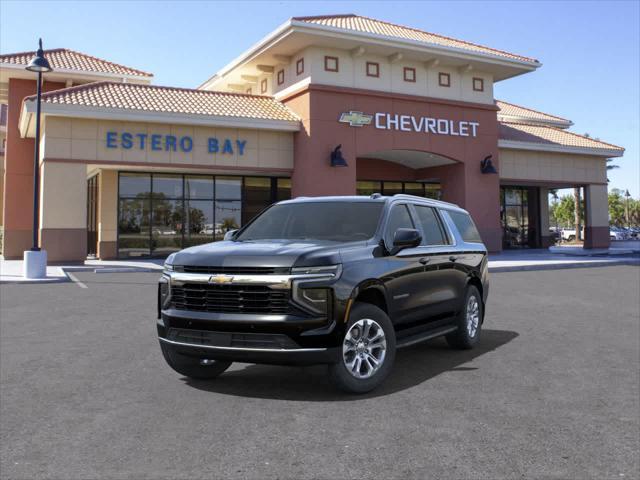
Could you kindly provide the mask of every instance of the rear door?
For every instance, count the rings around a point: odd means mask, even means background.
[[[420,280],[420,291],[417,296],[425,322],[430,323],[435,323],[454,315],[458,307],[459,283],[458,274],[455,270],[455,238],[451,234],[436,208],[422,204],[413,204],[413,210],[423,237],[422,243],[419,248],[420,258],[424,270]]]

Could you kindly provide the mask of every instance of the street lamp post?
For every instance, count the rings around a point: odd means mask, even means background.
[[[625,217],[628,229],[629,228],[630,230],[630,224],[629,205],[630,193],[628,189],[627,189],[625,193]]]
[[[36,124],[34,152],[33,204],[33,236],[32,249],[24,252],[24,278],[46,278],[47,255],[46,251],[40,248],[38,232],[39,228],[39,188],[40,184],[39,173],[40,126],[41,118],[41,103],[42,75],[47,72],[51,72],[52,69],[44,54],[42,47],[42,41],[40,38],[38,50],[26,68],[27,71],[37,72],[37,92],[36,115]]]

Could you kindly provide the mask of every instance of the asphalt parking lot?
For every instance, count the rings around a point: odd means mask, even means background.
[[[3,479],[288,478],[640,478],[640,269],[629,265],[587,269],[493,274],[490,300],[480,348],[466,352],[449,350],[441,339],[400,351],[392,375],[381,389],[365,396],[347,396],[332,390],[321,367],[298,368],[237,364],[215,382],[192,382],[178,376],[164,364],[155,334],[156,273],[75,274],[87,289],[75,283],[0,286],[0,475]]]

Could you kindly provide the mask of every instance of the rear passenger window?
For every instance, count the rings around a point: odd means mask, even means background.
[[[443,245],[447,244],[446,238],[442,229],[441,223],[438,218],[434,208],[425,206],[415,205],[416,212],[423,231],[423,239],[421,245]]]
[[[482,243],[482,240],[478,231],[474,223],[468,214],[460,212],[449,211],[448,213],[464,241],[474,243]]]
[[[403,204],[399,205],[394,205],[391,210],[390,213],[385,234],[385,241],[388,246],[392,246],[395,232],[400,228],[414,229],[415,227],[411,219],[407,206]]]

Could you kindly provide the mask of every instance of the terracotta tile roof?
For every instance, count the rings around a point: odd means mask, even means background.
[[[153,112],[236,117],[256,119],[291,121],[300,121],[286,106],[271,97],[243,94],[126,83],[108,82],[97,82],[49,92],[42,95],[42,101],[46,104],[59,104],[134,110]],[[31,96],[26,99],[33,100],[36,96]]]
[[[44,50],[45,57],[48,59],[53,69],[66,70],[73,70],[81,72],[94,72],[117,75],[121,75],[153,77],[153,74],[121,65],[69,49],[52,49],[50,50]],[[0,55],[0,64],[8,64],[27,65],[35,54],[34,51],[27,52],[15,53]]]
[[[499,140],[532,143],[553,146],[598,149],[604,150],[624,152],[624,148],[598,140],[561,129],[547,126],[521,124],[515,123],[499,122]]]
[[[291,20],[341,29],[386,36],[404,40],[411,40],[439,46],[455,48],[517,60],[534,63],[540,63],[535,59],[518,55],[504,51],[424,31],[379,20],[353,14],[317,16],[305,17],[295,17]]]
[[[567,119],[542,112],[510,103],[498,100],[496,100],[496,104],[499,108],[498,117],[518,117],[531,120],[542,123],[548,122],[552,124],[566,124],[567,127],[572,125],[571,121]]]

